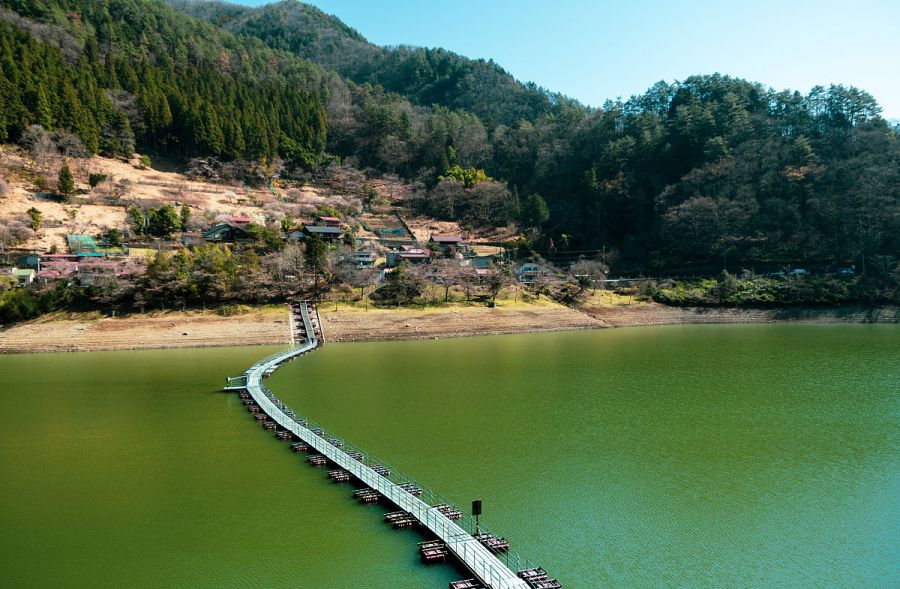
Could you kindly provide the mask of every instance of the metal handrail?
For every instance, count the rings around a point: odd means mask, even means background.
[[[322,437],[312,432],[319,426],[296,415],[288,415],[289,408],[261,383],[264,374],[286,362],[317,348],[319,343],[312,327],[307,304],[303,303],[299,307],[307,338],[302,344],[289,350],[276,353],[256,363],[244,373],[247,378],[247,391],[263,411],[280,426],[288,431],[411,515],[445,543],[467,569],[490,589],[527,589],[529,585],[459,524],[443,514],[431,504],[451,502],[442,499],[413,479],[393,470],[386,478],[371,468],[375,463],[372,456],[345,443],[346,449],[337,447],[328,442],[328,432],[322,428]],[[416,484],[428,498],[428,502],[408,492],[400,486],[407,481]],[[359,461],[349,455],[347,451],[360,451],[365,460]],[[516,554],[515,561],[519,567],[522,560]]]

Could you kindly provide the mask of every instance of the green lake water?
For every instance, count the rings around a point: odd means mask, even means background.
[[[752,326],[671,327],[372,344],[332,344],[277,371],[268,385],[292,407],[464,506],[476,496],[485,502],[484,522],[570,588],[619,587],[900,587],[900,329],[896,326]],[[234,348],[0,357],[2,413],[0,421],[0,587],[161,587],[442,588],[461,575],[449,566],[422,566],[417,559],[415,531],[396,532],[382,523],[383,506],[361,506],[350,497],[350,486],[333,484],[249,418],[236,397],[218,392],[225,376],[238,374],[273,348]]]

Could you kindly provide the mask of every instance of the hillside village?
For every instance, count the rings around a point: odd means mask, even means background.
[[[386,302],[410,302],[430,287],[433,298],[492,301],[505,289],[537,285],[537,294],[549,284],[550,266],[512,259],[507,247],[519,237],[515,227],[464,230],[459,224],[421,216],[406,205],[411,187],[396,180],[365,177],[362,173],[344,168],[308,183],[275,181],[262,188],[154,168],[147,158],[120,159],[51,157],[38,162],[23,150],[5,146],[0,153],[0,172],[6,180],[0,204],[0,273],[23,287],[48,289],[59,283],[97,294],[97,302],[107,302],[147,289],[146,273],[154,263],[185,251],[200,256],[209,251],[226,253],[244,263],[247,254],[261,261],[266,282],[275,283],[266,298],[273,299],[306,289],[324,287],[343,300],[358,300],[373,292],[399,268],[416,282]],[[304,261],[310,237],[323,243],[325,252],[317,268]],[[64,165],[71,170],[75,189],[69,197],[62,196],[57,178]],[[241,297],[221,294],[217,297],[198,296],[191,303],[207,304]],[[161,307],[189,303],[174,296],[170,301],[158,296],[154,302]],[[602,266],[594,265],[595,278],[605,278]]]
[[[351,304],[402,307],[457,303],[486,305],[553,300],[605,321],[613,321],[603,309],[653,301],[671,306],[766,307],[772,304],[855,304],[868,284],[855,275],[853,266],[813,274],[801,269],[773,273],[652,279],[608,279],[607,259],[562,253],[549,261],[529,247],[529,235],[514,224],[504,227],[473,227],[425,216],[412,205],[418,188],[389,175],[368,173],[340,164],[325,167],[305,180],[255,177],[250,184],[227,179],[235,174],[213,160],[192,161],[185,169],[137,155],[127,160],[66,154],[64,141],[41,153],[10,146],[0,147],[0,292],[5,293],[0,322],[12,323],[54,311],[99,310],[108,315],[139,310],[194,309],[277,302],[296,295]]]

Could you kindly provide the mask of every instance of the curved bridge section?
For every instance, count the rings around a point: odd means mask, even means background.
[[[489,589],[519,589],[560,587],[559,582],[547,578],[542,569],[528,569],[515,573],[498,556],[457,523],[446,516],[440,506],[432,506],[410,492],[410,484],[393,482],[380,465],[368,464],[367,457],[360,452],[347,453],[336,440],[326,438],[323,430],[311,426],[307,420],[299,417],[262,384],[262,380],[283,364],[316,349],[322,343],[314,308],[307,302],[293,304],[299,323],[297,331],[301,333],[301,342],[290,350],[273,355],[254,364],[241,377],[229,378],[226,390],[246,390],[255,402],[276,424],[350,474],[376,493],[397,506],[446,545],[447,548],[478,581]],[[478,585],[457,585],[461,587]]]

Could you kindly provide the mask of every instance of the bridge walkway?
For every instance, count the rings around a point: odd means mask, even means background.
[[[421,525],[439,538],[464,566],[488,589],[530,589],[530,585],[520,578],[494,554],[458,524],[424,501],[403,489],[401,485],[378,473],[370,466],[352,457],[343,450],[333,445],[301,423],[305,421],[288,414],[289,409],[262,384],[262,379],[286,362],[316,349],[320,344],[317,331],[311,318],[309,303],[300,303],[301,320],[307,339],[292,349],[275,354],[256,363],[241,376],[228,380],[230,390],[246,389],[262,410],[282,428],[288,431],[334,463],[349,472],[367,486],[380,494],[416,519]]]

